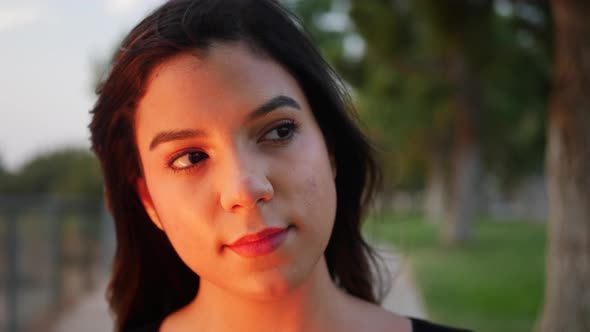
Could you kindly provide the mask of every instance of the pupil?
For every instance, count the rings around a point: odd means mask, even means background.
[[[291,129],[285,126],[283,127],[277,128],[277,133],[279,137],[284,137],[288,135],[289,135],[290,130]]]
[[[188,157],[190,162],[194,164],[195,163],[199,162],[201,158],[200,153],[196,152],[193,152],[188,155]]]

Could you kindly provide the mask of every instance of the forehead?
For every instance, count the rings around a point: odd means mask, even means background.
[[[253,52],[251,48],[242,43],[220,43],[210,48],[204,56],[199,56],[189,53],[183,53],[165,61],[154,69],[150,76],[145,94],[138,104],[138,110],[136,114],[136,122],[146,116],[151,116],[153,112],[168,113],[176,109],[192,108],[196,112],[204,108],[208,111],[227,109],[238,111],[256,108],[260,103],[279,95],[286,95],[298,99],[303,102],[304,97],[296,81],[284,68],[269,57],[262,54]]]

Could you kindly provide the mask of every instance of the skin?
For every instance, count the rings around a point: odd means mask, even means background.
[[[333,227],[336,209],[335,170],[321,131],[297,82],[279,65],[239,43],[222,43],[212,47],[203,58],[184,53],[166,61],[153,72],[145,95],[139,103],[135,119],[136,139],[144,175],[136,183],[137,192],[150,218],[167,236],[183,261],[201,277],[200,292],[190,304],[167,317],[160,331],[264,331],[410,331],[408,320],[346,294],[331,282],[323,254]],[[255,233],[270,227],[288,228],[286,240],[274,252],[254,257],[243,257],[227,246],[244,235]],[[270,101],[275,103],[264,112],[255,112]]]

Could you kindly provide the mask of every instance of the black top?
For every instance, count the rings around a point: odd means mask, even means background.
[[[408,317],[411,321],[412,325],[412,331],[415,332],[474,332],[469,330],[439,325],[424,320]]]
[[[449,327],[436,324],[424,320],[408,317],[411,321],[412,325],[412,332],[474,332],[469,330],[468,330]],[[126,332],[158,332],[160,326],[163,321],[158,321],[153,323],[142,326],[141,327],[127,330]]]

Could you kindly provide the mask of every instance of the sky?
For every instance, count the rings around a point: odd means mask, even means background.
[[[160,0],[0,0],[0,160],[9,170],[15,170],[35,155],[65,146],[89,147],[89,133],[87,127],[90,120],[89,111],[96,100],[92,84],[95,74],[95,63],[109,58],[118,41],[149,12],[164,1]]]

